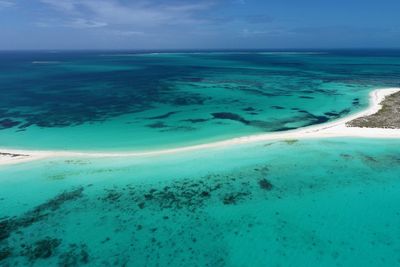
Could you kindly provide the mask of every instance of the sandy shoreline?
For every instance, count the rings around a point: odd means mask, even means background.
[[[380,103],[389,95],[400,91],[400,88],[389,88],[385,89],[379,89],[375,90],[370,93],[370,105],[366,110],[332,122],[306,127],[284,132],[262,134],[247,136],[221,141],[179,148],[140,152],[141,151],[127,152],[84,152],[62,151],[38,151],[24,150],[0,149],[0,165],[7,165],[31,161],[48,158],[63,157],[127,157],[153,156],[211,148],[215,148],[248,143],[273,140],[300,139],[315,138],[346,137],[377,138],[400,138],[400,129],[364,128],[350,127],[346,126],[346,123],[360,117],[371,115],[379,111],[382,107]]]

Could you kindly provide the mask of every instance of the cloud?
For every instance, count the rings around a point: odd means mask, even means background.
[[[121,30],[111,30],[107,32],[118,36],[127,37],[138,36],[142,36],[147,35],[143,32],[139,31]]]
[[[167,4],[158,4],[148,0],[136,1],[132,3],[113,0],[88,0],[84,1],[68,0],[41,0],[42,3],[52,8],[62,12],[67,16],[77,17],[89,21],[101,21],[109,25],[126,25],[152,27],[168,24],[185,24],[203,21],[194,17],[195,13],[209,9],[214,3],[209,1],[204,1],[200,3],[187,1],[183,2],[172,1]]]
[[[95,28],[99,28],[107,26],[108,24],[104,22],[89,20],[81,18],[76,18],[68,20],[52,19],[44,19],[35,23],[36,27],[43,27],[47,28],[60,27],[73,28],[80,29]]]
[[[240,26],[251,26],[254,24],[260,24],[260,26],[262,26],[261,24],[267,24],[273,22],[274,20],[273,18],[265,14],[255,14],[251,15],[237,16],[233,16],[211,17],[207,18],[207,20],[208,24],[221,25],[231,24],[235,23],[236,25],[240,23]]]
[[[267,15],[263,14],[259,15],[250,15],[245,17],[244,20],[249,23],[254,24],[258,24],[269,23],[273,21],[273,18]]]
[[[241,37],[246,37],[244,38],[250,37],[269,36],[280,36],[285,35],[288,33],[287,30],[279,28],[266,29],[264,30],[250,29],[244,28],[240,33]]]
[[[81,18],[76,18],[71,21],[64,24],[64,26],[74,28],[95,28],[104,27],[108,25],[107,23],[98,21],[94,21]]]
[[[11,1],[0,0],[0,10],[2,9],[9,8],[15,6],[15,3]]]
[[[371,35],[371,33],[377,33],[382,32],[383,29],[379,28],[374,28],[362,27],[343,25],[332,25],[330,26],[309,26],[293,28],[291,31],[295,34],[308,35],[327,36],[332,35],[344,37],[344,36],[353,37],[359,35]]]
[[[75,10],[76,4],[76,2],[75,1],[67,0],[41,0],[42,3],[47,4],[57,9],[62,11],[66,11],[70,12]]]
[[[267,31],[261,30],[257,30],[243,29],[241,33],[243,35],[241,36],[247,37],[257,35],[264,35],[270,33]]]

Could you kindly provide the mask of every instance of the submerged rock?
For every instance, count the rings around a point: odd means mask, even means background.
[[[271,106],[271,108],[279,110],[281,110],[286,109],[284,107],[280,106]]]
[[[81,197],[84,189],[82,186],[78,188],[70,191],[66,191],[60,194],[44,203],[25,213],[19,217],[4,220],[0,222],[0,241],[6,239],[14,232],[22,228],[28,227],[33,224],[40,221],[49,216],[49,212],[53,212],[57,210],[66,202],[74,200]]]
[[[165,128],[169,126],[167,125],[163,122],[156,122],[151,124],[146,125],[147,127],[156,129],[161,128]]]
[[[25,254],[29,259],[33,260],[41,258],[47,258],[51,257],[54,253],[54,251],[61,243],[61,239],[58,239],[47,237],[45,239],[37,241],[33,246],[29,246],[26,250]]]
[[[289,145],[292,145],[298,142],[298,140],[296,139],[289,139],[282,141]]]
[[[226,195],[223,199],[223,203],[226,205],[232,205],[237,204],[237,202],[243,199],[251,193],[248,192],[235,192],[237,193],[233,193]]]
[[[4,120],[0,120],[0,129],[6,129],[14,127],[20,124],[22,122],[16,121],[14,121],[10,119],[2,119]]]
[[[248,108],[244,108],[241,110],[249,112],[256,111],[256,109],[252,107],[246,107]]]
[[[1,248],[0,251],[0,262],[6,259],[12,255],[12,251],[10,247],[4,247],[6,248]]]
[[[214,119],[221,119],[237,121],[242,123],[248,125],[250,122],[239,115],[234,113],[224,112],[216,112],[218,113],[214,113],[210,114],[212,115]]]
[[[264,190],[271,190],[273,188],[273,184],[272,186],[271,182],[264,178],[264,179],[259,180],[258,185],[259,183],[260,188]]]
[[[59,266],[68,267],[82,266],[83,265],[89,263],[90,256],[88,250],[88,248],[86,244],[82,244],[78,245],[76,244],[72,244],[68,247],[70,248],[60,256],[59,265]]]
[[[157,116],[145,118],[148,119],[154,120],[159,119],[165,119],[179,112],[180,111],[175,111],[171,112],[168,112],[164,114]]]
[[[193,123],[200,123],[205,122],[210,120],[208,119],[203,119],[199,118],[201,119],[191,119],[181,120],[183,121]]]
[[[10,220],[6,219],[7,220],[0,221],[0,241],[9,237],[11,231],[10,230]]]

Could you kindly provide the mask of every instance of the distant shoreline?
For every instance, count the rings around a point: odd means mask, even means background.
[[[305,127],[283,132],[262,134],[246,136],[216,142],[170,149],[151,151],[113,152],[104,152],[54,151],[15,150],[13,149],[0,149],[0,165],[8,165],[32,161],[49,158],[58,158],[63,157],[67,158],[84,157],[94,158],[121,157],[137,157],[154,156],[212,148],[219,148],[234,145],[244,144],[263,141],[278,140],[284,140],[322,138],[347,137],[372,138],[385,138],[400,139],[400,129],[374,128],[368,128],[350,127],[345,124],[359,118],[369,116],[378,112],[382,107],[382,103],[386,96],[400,92],[400,88],[388,88],[384,89],[379,89],[375,90],[370,93],[370,106],[365,110],[350,116],[334,121],[328,123]]]

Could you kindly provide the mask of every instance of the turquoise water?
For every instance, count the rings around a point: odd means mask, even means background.
[[[57,158],[0,167],[0,266],[283,266],[400,266],[400,140],[358,139],[329,139],[273,141],[140,158]],[[400,69],[400,51],[360,51],[325,51],[321,53],[233,52],[167,53],[107,52],[0,52],[0,148],[87,150],[146,150],[202,143],[250,134],[286,130],[327,122],[366,108],[370,89],[398,86]]]
[[[400,140],[340,139],[320,140],[269,142],[148,158],[88,159],[55,159],[1,167],[0,192],[0,254],[4,258],[0,263],[4,266],[396,266],[400,264],[400,180]]]
[[[383,87],[397,86],[399,82],[400,51],[327,51],[320,53],[222,52],[174,53],[96,52],[0,52],[0,147],[40,149],[110,150],[155,149],[201,143],[257,133],[287,130],[333,120],[366,107],[370,90]]]

